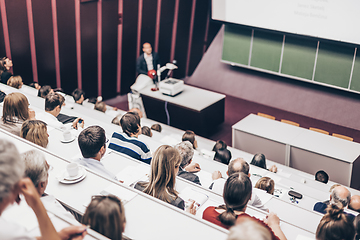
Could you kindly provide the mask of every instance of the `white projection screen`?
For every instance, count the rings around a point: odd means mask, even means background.
[[[360,31],[358,27],[360,23],[360,0],[212,0],[212,19],[217,20],[245,25],[255,27],[321,38],[356,44],[360,44]]]

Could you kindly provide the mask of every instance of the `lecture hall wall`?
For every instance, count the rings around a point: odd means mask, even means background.
[[[43,85],[50,85],[54,88],[62,87],[67,94],[77,87],[84,89],[88,97],[101,95],[106,99],[127,93],[136,76],[135,65],[136,59],[142,52],[142,43],[149,42],[153,45],[153,50],[158,52],[162,63],[177,60],[178,70],[174,71],[174,77],[181,78],[191,75],[222,24],[210,21],[210,0],[70,0],[0,0],[0,55],[10,57],[14,64],[13,70],[15,75],[21,75],[25,83],[36,81]]]

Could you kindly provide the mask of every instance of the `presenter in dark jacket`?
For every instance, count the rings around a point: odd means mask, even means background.
[[[137,60],[136,66],[136,70],[138,74],[141,74],[148,75],[148,71],[153,70],[157,71],[157,65],[160,64],[159,58],[157,53],[153,52],[152,53],[152,48],[150,43],[144,43],[143,46],[143,54],[141,54]]]

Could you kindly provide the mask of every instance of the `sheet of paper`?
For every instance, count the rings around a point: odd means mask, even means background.
[[[197,207],[198,208],[208,200],[209,196],[208,196],[205,194],[193,189],[190,187],[186,187],[179,195],[187,204],[192,201],[195,201],[195,203]]]
[[[278,169],[277,174],[286,178],[290,178],[291,174],[283,171],[283,169]]]
[[[195,174],[199,177],[201,185],[206,188],[210,188],[209,187],[213,181],[212,178],[212,174],[203,170],[200,171],[196,173]]]
[[[128,166],[121,171],[116,176],[119,180],[124,181],[124,184],[128,186],[138,181],[149,173],[149,167],[144,165],[140,165],[140,164],[137,166]]]

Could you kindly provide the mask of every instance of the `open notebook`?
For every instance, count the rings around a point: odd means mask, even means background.
[[[198,191],[191,188],[191,187],[187,187],[181,191],[179,195],[186,203],[186,205],[189,205],[193,202],[191,201],[195,201],[196,209],[197,209],[206,202],[209,198],[206,194],[199,192]]]

